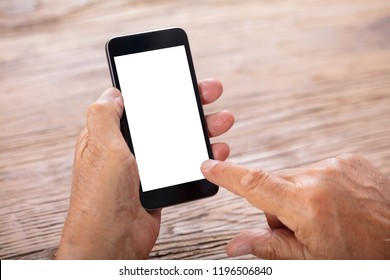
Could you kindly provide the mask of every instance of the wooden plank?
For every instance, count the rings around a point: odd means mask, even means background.
[[[110,83],[104,50],[106,40],[115,35],[171,26],[181,26],[189,33],[198,79],[217,77],[224,83],[225,92],[220,101],[205,108],[208,113],[226,108],[236,115],[236,123],[232,131],[215,141],[228,141],[232,151],[230,160],[240,163],[272,170],[302,165],[344,152],[358,152],[368,158],[386,174],[390,174],[390,2],[386,0],[349,0],[293,1],[232,1],[228,0],[210,1],[142,1],[62,0],[20,1],[2,0],[0,7],[0,259],[37,259],[54,257],[68,205],[74,144],[84,124],[86,109]],[[215,198],[164,209],[160,237],[150,257],[156,259],[226,259],[225,245],[237,232],[266,225],[263,214],[243,200],[222,189]]]

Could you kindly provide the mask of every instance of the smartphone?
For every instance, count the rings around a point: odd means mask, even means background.
[[[121,90],[124,100],[125,110],[121,120],[121,130],[126,141],[137,162],[140,178],[140,200],[145,209],[151,210],[211,196],[217,193],[219,187],[206,180],[200,170],[202,162],[208,159],[213,158],[192,59],[187,35],[184,30],[177,28],[160,30],[115,37],[109,40],[106,45],[106,52],[112,80],[113,86]]]

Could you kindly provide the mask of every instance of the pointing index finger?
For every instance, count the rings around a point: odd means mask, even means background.
[[[206,179],[220,186],[225,188],[234,193],[245,198],[256,207],[261,209],[264,211],[278,216],[287,214],[292,210],[294,201],[293,183],[285,180],[277,176],[260,169],[251,169],[230,163],[211,160],[207,160],[202,165],[201,169]]]

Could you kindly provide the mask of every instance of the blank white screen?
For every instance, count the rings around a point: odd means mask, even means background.
[[[208,158],[207,148],[205,142],[188,63],[184,46],[168,48],[114,57],[124,102],[135,155],[137,162],[143,191],[148,191],[174,185],[197,180],[204,178],[200,170],[201,163]]]

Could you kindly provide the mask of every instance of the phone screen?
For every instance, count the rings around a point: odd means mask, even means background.
[[[119,83],[123,95],[129,129],[131,135],[134,152],[138,166],[142,189],[145,192],[193,181],[205,179],[200,170],[201,163],[209,158],[208,152],[193,86],[192,78],[184,45],[171,47],[129,54],[114,56]]]

